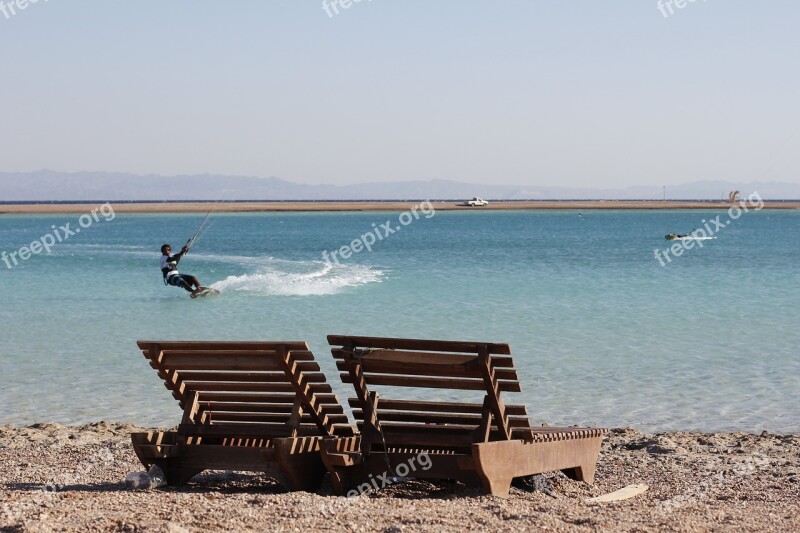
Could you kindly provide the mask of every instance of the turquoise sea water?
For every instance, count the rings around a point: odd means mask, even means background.
[[[351,392],[339,382],[325,338],[330,333],[509,342],[522,380],[522,397],[535,423],[631,426],[648,430],[728,430],[800,432],[800,274],[800,211],[750,212],[663,268],[653,253],[668,246],[664,233],[689,231],[723,212],[670,211],[538,212],[442,212],[415,221],[337,266],[326,265],[321,252],[336,249],[389,220],[397,227],[398,213],[215,214],[215,224],[181,264],[182,269],[223,290],[219,298],[191,301],[183,291],[162,285],[158,264],[160,244],[170,241],[177,249],[200,223],[200,215],[117,215],[112,221],[100,220],[51,250],[10,269],[0,262],[0,423],[123,421],[147,425],[174,425],[181,413],[135,345],[136,339],[308,340],[341,398]],[[12,252],[52,231],[51,225],[77,224],[77,215],[0,217],[0,251]]]

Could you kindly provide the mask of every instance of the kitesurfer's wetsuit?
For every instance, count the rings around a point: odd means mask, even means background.
[[[193,276],[186,274],[182,274],[178,271],[177,266],[185,251],[183,250],[173,256],[164,253],[161,257],[161,269],[164,279],[165,284],[183,288],[189,292],[195,293],[194,286],[200,287],[198,280]]]

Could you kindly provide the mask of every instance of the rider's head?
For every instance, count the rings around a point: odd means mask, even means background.
[[[165,255],[167,255],[171,252],[171,248],[170,244],[163,244],[161,248],[161,253]]]

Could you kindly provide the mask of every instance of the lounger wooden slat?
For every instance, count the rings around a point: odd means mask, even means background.
[[[459,425],[468,424],[479,425],[482,420],[480,416],[472,416],[460,414],[446,414],[440,413],[434,414],[422,412],[413,412],[387,411],[380,409],[377,412],[382,424],[386,422],[419,422],[431,424],[454,424]],[[365,413],[361,410],[356,410],[352,413],[354,417],[359,423],[365,419]]]
[[[263,393],[217,392],[205,392],[200,395],[200,401],[237,402],[270,403],[293,403],[296,396],[295,394]],[[315,397],[318,402],[327,406],[335,406],[340,409],[341,407],[335,394],[315,394]]]
[[[291,414],[293,408],[292,403],[277,404],[273,403],[266,403],[216,402],[206,401],[200,400],[200,406],[201,410],[209,410],[213,412],[229,412],[272,413]],[[326,411],[330,414],[344,414],[344,408],[340,405],[326,405]]]
[[[251,370],[262,370],[266,371],[279,369],[278,365],[273,362],[265,363],[265,357],[261,355],[243,355],[213,356],[195,357],[190,354],[171,354],[167,352],[163,356],[158,362],[160,365],[177,370],[207,370],[205,371],[217,370],[221,371],[226,370],[232,371]],[[270,353],[270,357],[274,357],[274,353],[265,352],[265,355]]]
[[[215,371],[222,370],[217,366],[223,362],[227,367],[231,367],[236,358],[258,358],[262,364],[258,367],[264,371],[281,371],[284,367],[277,361],[273,364],[265,363],[264,358],[275,358],[276,351],[227,351],[196,353],[186,350],[175,351],[171,350],[162,350],[160,358],[157,362],[162,363],[172,368],[187,370],[194,369],[187,366],[181,366],[180,361],[184,359],[194,366],[199,366],[205,363],[210,365],[207,371]],[[298,359],[290,352],[292,362],[298,365],[298,369],[304,372],[320,372],[320,367],[315,361]],[[201,371],[205,369],[196,368]]]
[[[455,377],[482,379],[483,377],[481,369],[473,357],[471,362],[457,363],[444,360],[440,362],[428,360],[424,362],[388,361],[380,359],[374,361],[371,353],[369,358],[362,359],[363,371],[368,373],[385,374],[394,374],[401,373],[406,375],[423,376],[438,376],[445,375]],[[497,379],[507,381],[517,381],[517,374],[515,370],[504,369],[496,371]],[[348,371],[348,366],[345,361],[337,361],[337,370]]]
[[[216,358],[243,356],[262,357],[262,362],[264,357],[269,358],[273,358],[277,352],[274,350],[196,350],[180,349],[182,350],[166,349],[161,346],[161,357],[188,357],[192,359],[200,360],[207,357]],[[275,369],[279,368],[279,365],[273,360],[272,362]]]
[[[322,372],[319,366],[316,362],[312,361],[303,361],[301,362],[297,362],[298,370],[309,373],[318,372]],[[280,367],[273,369],[273,371],[279,371]],[[202,370],[199,371],[202,372]]]
[[[191,424],[178,424],[178,433],[187,436],[195,436],[237,438],[243,437],[269,439],[281,438],[286,432],[286,428],[285,424],[279,423],[248,423],[236,422],[238,423],[214,424],[207,425]]]
[[[380,410],[426,411],[433,412],[477,413],[480,414],[483,410],[483,405],[478,403],[439,402],[427,401],[417,401],[399,400],[381,399],[380,406]],[[525,406],[513,405],[506,405],[507,415],[527,416],[527,409]],[[350,406],[356,408],[361,404],[355,397],[348,400]]]
[[[205,381],[212,380],[228,382],[280,383],[285,381],[285,373],[273,372],[226,372],[218,371],[214,372],[204,371],[180,371],[181,377],[184,381]],[[324,375],[319,373],[310,373],[305,375],[305,381],[311,383],[324,383],[326,380]]]
[[[425,434],[429,433],[444,434],[465,434],[475,431],[477,425],[465,424],[441,424],[435,423],[415,424],[409,423],[387,422],[381,421],[380,427],[383,438],[390,435],[397,435],[414,432]],[[366,422],[358,420],[357,425],[360,429],[365,426]]]
[[[162,349],[169,350],[193,349],[220,350],[226,351],[235,350],[271,350],[284,347],[294,352],[311,354],[305,342],[291,341],[163,341],[141,340],[136,342],[140,349],[158,344]]]
[[[333,346],[342,346],[349,344],[355,347],[366,348],[379,348],[397,350],[461,353],[473,353],[477,354],[480,349],[488,349],[490,354],[511,355],[510,349],[507,344],[481,343],[454,341],[444,341],[417,339],[406,339],[329,335],[328,343]]]
[[[406,387],[423,388],[436,388],[481,391],[485,388],[484,380],[479,380],[451,378],[437,378],[417,377],[377,374],[366,375],[366,381],[367,385],[376,385]],[[499,390],[503,392],[520,392],[520,387],[519,383],[508,381],[501,381]],[[349,374],[343,373],[339,375],[344,383],[353,383],[353,377]]]
[[[257,382],[262,383],[279,382],[283,382],[286,378],[284,373],[272,372],[219,372],[197,371],[181,371],[181,378],[185,381],[196,381],[200,382],[208,380],[216,380],[228,382]],[[306,380],[310,382],[323,383],[326,381],[324,374],[306,374]]]
[[[287,416],[283,413],[268,413],[246,412],[214,411],[205,411],[201,410],[201,413],[206,413],[206,420],[209,425],[219,425],[223,423],[244,422],[275,423],[286,424]],[[309,414],[304,414],[299,417],[299,424],[315,424],[314,420]]]
[[[369,350],[369,361],[376,360],[398,362],[410,364],[426,364],[438,359],[444,364],[462,364],[474,361],[474,355],[468,355],[448,354],[447,358],[441,359],[441,354],[436,352],[397,350]],[[513,358],[491,354],[492,362],[496,368],[513,368]],[[350,355],[349,351],[333,348],[332,353],[335,359],[340,360],[345,358],[345,356]]]
[[[208,417],[209,423],[213,425],[222,423],[235,422],[267,422],[286,423],[286,416],[283,414],[267,413],[247,412],[214,411],[212,415]],[[327,418],[332,423],[347,423],[348,419],[346,415],[342,414],[340,415],[328,415]],[[299,419],[299,424],[316,424],[315,420],[308,414],[303,414]]]
[[[333,335],[328,338],[342,381],[353,385],[356,395],[349,400],[361,434],[357,436],[325,439],[321,454],[337,492],[344,493],[381,475],[397,475],[433,479],[455,479],[471,484],[480,484],[487,493],[507,496],[513,478],[557,470],[577,479],[592,483],[599,449],[606,430],[591,428],[532,428],[525,406],[505,404],[503,394],[521,391],[508,344],[360,337]],[[401,397],[404,390],[418,388],[458,390],[458,398],[471,395],[480,401],[425,401]],[[397,474],[396,467],[420,453],[430,453],[431,468]]]
[[[260,391],[267,392],[295,392],[292,384],[268,382],[257,383],[239,382],[224,382],[185,382],[186,387],[190,390],[198,391],[219,392],[256,392]],[[309,387],[311,392],[324,392],[329,393],[333,391],[328,384],[314,384]]]
[[[134,448],[141,462],[148,467],[155,464],[164,469],[169,485],[180,485],[204,469],[215,469],[268,472],[275,475],[289,488],[297,490],[315,490],[321,482],[325,471],[319,451],[323,437],[353,435],[354,430],[332,390],[304,342],[227,342],[139,341],[139,347],[184,411],[183,419],[175,432],[136,433],[132,435]]]
[[[467,423],[463,424],[447,423],[428,422],[424,424],[417,424],[397,422],[385,422],[381,421],[381,430],[384,437],[393,434],[402,434],[412,432],[416,432],[424,434],[430,433],[443,434],[449,433],[458,434],[474,433],[478,424]],[[365,421],[357,421],[357,425],[360,429],[365,425]],[[491,425],[490,430],[494,432],[499,431],[497,426]],[[518,427],[529,428],[519,423]]]
[[[426,412],[396,411],[378,409],[378,415],[381,421],[392,422],[415,422],[431,424],[438,424],[471,425],[472,429],[481,424],[482,418],[479,416],[471,416],[460,414],[443,414],[441,413],[433,414]],[[510,428],[521,427],[529,428],[530,424],[529,419],[524,417],[508,417],[508,423]],[[359,421],[364,419],[364,412],[356,409],[353,413],[354,417]]]
[[[239,437],[279,439],[285,438],[286,430],[285,424],[251,423],[229,423],[231,424],[209,425],[197,425],[191,424],[178,426],[178,433],[182,435],[204,437],[218,437],[235,438]],[[297,436],[319,436],[319,432],[317,428],[309,425],[300,425],[297,430]]]

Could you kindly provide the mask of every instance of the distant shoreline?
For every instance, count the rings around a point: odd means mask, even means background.
[[[251,201],[219,202],[206,201],[136,202],[112,202],[115,212],[120,213],[182,213],[205,212],[212,208],[220,212],[346,212],[369,211],[404,211],[418,205],[421,201]],[[650,201],[612,200],[603,201],[593,200],[536,200],[532,201],[494,201],[484,207],[466,207],[455,201],[432,201],[434,208],[440,211],[450,210],[474,212],[492,210],[679,210],[690,210],[729,209],[730,203],[720,201]],[[0,204],[0,214],[67,214],[88,212],[102,202],[88,203],[10,203]],[[765,201],[764,209],[800,209],[800,200],[794,201]]]

